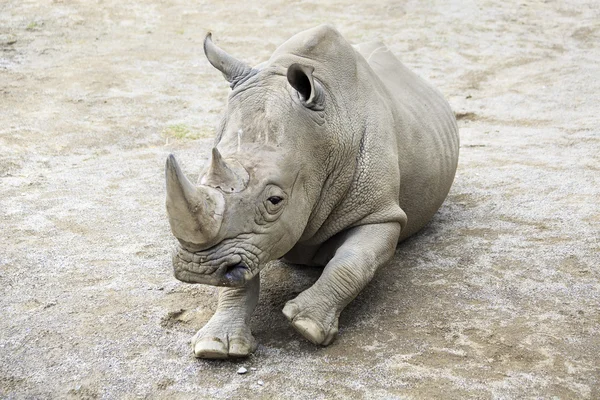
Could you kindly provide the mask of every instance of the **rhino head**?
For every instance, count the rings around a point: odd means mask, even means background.
[[[204,50],[210,63],[222,73],[232,87],[226,112],[219,127],[211,159],[195,185],[187,179],[173,155],[169,156],[166,165],[167,211],[172,232],[180,244],[172,256],[176,278],[185,282],[210,284],[220,286],[242,286],[256,275],[267,262],[282,257],[298,242],[304,232],[321,189],[321,182],[327,173],[323,166],[328,157],[327,142],[332,140],[323,132],[325,89],[313,76],[314,67],[289,60],[284,60],[263,68],[252,68],[226,53],[213,43],[209,33],[204,42]]]

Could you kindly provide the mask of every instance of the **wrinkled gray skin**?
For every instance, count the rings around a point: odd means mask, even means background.
[[[298,34],[279,47],[268,61],[252,69],[215,46],[208,34],[204,50],[211,64],[221,71],[232,87],[227,109],[218,129],[211,160],[196,186],[187,180],[172,155],[167,162],[167,207],[171,228],[181,245],[172,258],[176,277],[182,281],[222,286],[215,315],[191,340],[195,356],[205,358],[245,357],[257,348],[248,323],[259,296],[259,272],[267,262],[282,257],[289,262],[324,267],[318,282],[285,305],[283,312],[297,331],[314,344],[329,345],[337,335],[339,314],[371,280],[377,270],[392,258],[397,243],[422,228],[439,208],[451,187],[457,165],[459,142],[456,120],[443,96],[406,68],[382,43],[368,43],[352,47],[332,26],[320,26]]]

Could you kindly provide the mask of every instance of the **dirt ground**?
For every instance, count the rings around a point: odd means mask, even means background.
[[[600,4],[596,1],[392,1],[368,2],[263,0],[253,5],[246,1],[142,1],[0,0],[0,387],[1,398],[195,398],[402,398],[496,398],[600,398]],[[455,183],[446,202],[426,230],[399,246],[394,260],[342,314],[338,341],[326,348],[313,346],[294,332],[281,312],[283,304],[315,281],[320,271],[272,264],[263,275],[262,298],[251,327],[260,345],[255,355],[243,361],[206,361],[194,359],[188,340],[209,318],[216,305],[216,288],[179,283],[172,275],[170,253],[173,244],[164,209],[164,163],[168,153],[175,153],[193,177],[207,159],[214,127],[227,100],[228,85],[203,57],[202,42],[206,30],[213,30],[216,43],[252,65],[264,60],[290,35],[324,22],[332,23],[353,43],[381,38],[406,64],[445,93],[458,117],[461,133],[461,156]],[[249,369],[245,376],[235,373],[241,365]]]

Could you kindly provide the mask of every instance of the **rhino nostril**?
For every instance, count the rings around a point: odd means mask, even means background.
[[[244,278],[246,273],[249,269],[246,265],[242,264],[237,264],[226,267],[225,276],[226,277],[230,280],[236,281],[245,279]]]

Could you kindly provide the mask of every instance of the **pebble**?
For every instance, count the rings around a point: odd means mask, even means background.
[[[237,371],[238,374],[243,374],[247,373],[247,369],[244,367],[240,367]]]
[[[256,383],[260,386],[263,386],[264,384],[265,383],[261,380],[260,380]]]
[[[254,367],[249,368],[252,370],[250,371],[255,371],[258,369]]]

